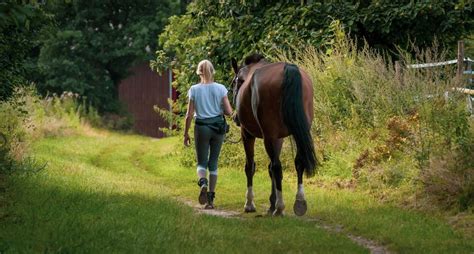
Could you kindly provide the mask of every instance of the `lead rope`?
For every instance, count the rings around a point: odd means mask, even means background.
[[[241,142],[242,140],[242,136],[236,141],[229,140],[227,136],[228,133],[225,134],[224,142],[232,144],[237,144]],[[238,106],[234,105],[235,109],[234,114],[232,116],[232,122],[233,120],[233,119],[237,113],[237,107]],[[237,89],[237,92],[232,94],[235,99],[238,95],[240,91],[240,89]],[[229,126],[229,133],[230,131],[230,124]],[[236,101],[234,98],[233,101]]]
[[[224,142],[232,144],[237,144],[241,142],[242,138],[241,136],[237,141],[233,141],[227,138],[229,137],[227,135],[228,133],[225,134]],[[229,127],[230,129],[230,124]]]

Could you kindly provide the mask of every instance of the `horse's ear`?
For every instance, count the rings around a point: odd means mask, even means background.
[[[231,60],[231,64],[233,69],[236,75],[237,74],[238,74],[239,69],[238,68],[237,62],[235,58],[232,58]]]

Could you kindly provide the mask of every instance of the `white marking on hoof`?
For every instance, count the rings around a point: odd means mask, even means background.
[[[304,190],[303,184],[300,184],[299,183],[297,192],[293,209],[295,214],[298,216],[302,216],[306,213],[307,209],[307,203],[305,199]]]
[[[275,216],[283,215],[283,212],[285,208],[285,204],[284,204],[282,192],[277,190],[276,193],[276,199],[275,206],[276,208],[273,214]]]
[[[267,215],[273,215],[273,214],[275,211],[275,209],[273,209],[269,208],[267,211]]]
[[[298,187],[297,193],[296,196],[296,200],[305,200],[305,197],[303,184],[299,184]]]
[[[249,204],[247,202],[244,207],[244,211],[247,213],[251,213],[256,212],[255,204],[253,202]]]
[[[284,216],[284,211],[281,209],[276,209],[273,213],[272,215],[275,216]]]
[[[245,213],[256,212],[256,208],[254,203],[253,200],[254,199],[254,195],[253,190],[251,185],[250,188],[249,186],[246,193],[246,197],[247,199],[244,208]]]

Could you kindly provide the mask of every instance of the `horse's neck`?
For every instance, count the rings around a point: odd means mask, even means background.
[[[250,69],[249,72],[249,76],[253,75],[254,71],[266,65],[270,64],[270,62],[269,62],[264,59],[263,59],[258,62],[251,65],[249,69]]]
[[[267,65],[271,63],[267,61],[268,60],[263,59],[261,60],[255,64],[257,69],[258,68],[259,68],[265,65]]]

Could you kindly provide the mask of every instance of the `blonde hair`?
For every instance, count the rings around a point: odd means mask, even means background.
[[[214,81],[213,75],[214,77],[215,70],[212,64],[209,60],[203,60],[199,62],[196,72],[196,74],[200,75],[201,79],[202,82],[206,83],[210,83]]]

